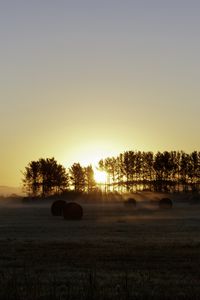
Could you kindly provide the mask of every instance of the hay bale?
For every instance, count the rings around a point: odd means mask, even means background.
[[[83,215],[83,211],[82,207],[78,204],[74,202],[69,202],[71,203],[67,203],[64,208],[63,213],[64,219],[71,220],[79,220],[81,219]]]
[[[54,201],[51,207],[51,214],[54,216],[61,216],[63,215],[63,211],[66,204],[66,201],[62,200],[57,200],[55,201]]]
[[[124,200],[124,205],[127,207],[134,207],[135,209],[137,202],[134,198],[128,198],[125,202]]]
[[[168,209],[172,208],[173,204],[171,199],[167,198],[161,198],[163,199],[159,200],[159,207],[163,209]]]

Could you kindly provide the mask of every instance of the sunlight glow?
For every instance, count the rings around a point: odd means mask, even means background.
[[[87,137],[84,135],[78,140],[77,144],[73,145],[69,150],[69,146],[68,148],[67,159],[66,161],[66,152],[67,151],[63,152],[63,157],[62,161],[64,161],[67,163],[63,164],[67,167],[70,167],[74,162],[78,162],[84,167],[85,167],[92,164],[93,168],[98,167],[98,164],[101,159],[105,159],[107,157],[111,157],[117,155],[121,151],[125,150],[116,142],[111,142],[105,139],[100,138],[96,139],[92,138],[91,136]],[[67,149],[67,144],[66,147]]]
[[[100,171],[96,169],[94,171],[94,178],[97,183],[101,184],[105,184],[107,180],[107,173],[104,171]]]

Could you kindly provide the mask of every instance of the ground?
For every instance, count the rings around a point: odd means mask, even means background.
[[[139,205],[136,209],[124,206],[123,202],[115,203],[82,203],[84,214],[82,221],[67,221],[60,217],[52,217],[50,211],[50,203],[35,205],[37,204],[1,203],[0,208],[0,299],[199,299],[200,293],[200,206],[184,202],[176,200],[172,209],[162,210],[147,201]]]

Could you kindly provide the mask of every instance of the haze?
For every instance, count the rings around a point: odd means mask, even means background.
[[[199,57],[200,49],[200,18],[200,2],[193,0],[188,1],[180,0],[157,1],[153,0],[128,1],[109,0],[37,1],[5,0],[0,3],[1,72],[0,77],[0,100],[1,104],[0,125],[1,140],[0,155],[0,185],[19,185],[22,177],[21,173],[29,161],[43,157],[54,157],[67,168],[74,162],[86,163],[93,162],[108,155],[115,155],[124,150],[135,149],[145,151],[183,150],[188,152],[200,149],[200,142],[198,134],[200,130],[199,114],[200,108],[199,91],[200,63]]]

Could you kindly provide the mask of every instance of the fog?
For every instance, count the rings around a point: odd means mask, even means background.
[[[170,232],[170,227],[173,222],[190,224],[192,227],[198,219],[200,206],[195,203],[191,202],[191,195],[183,194],[171,194],[142,192],[134,194],[125,194],[122,196],[109,194],[99,197],[79,197],[73,200],[81,205],[83,209],[83,216],[81,220],[66,220],[61,216],[52,216],[51,211],[51,206],[54,199],[27,200],[22,197],[12,197],[2,198],[0,202],[0,230],[1,232],[0,239],[35,240],[79,242],[94,241],[102,242],[103,241],[109,242],[114,238],[120,241],[132,241],[134,238],[134,231],[145,233],[149,231],[148,225],[156,231],[159,224],[165,224]],[[158,200],[164,197],[168,197],[173,201],[173,205],[172,209],[159,209]],[[136,206],[126,205],[124,204],[130,197],[136,200]],[[67,203],[73,199],[66,199]],[[144,242],[141,235],[141,243]]]

